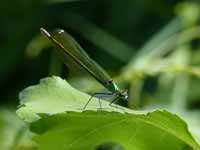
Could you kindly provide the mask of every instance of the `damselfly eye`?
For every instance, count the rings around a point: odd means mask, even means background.
[[[126,90],[120,93],[120,97],[124,99],[125,100],[129,99],[128,98],[128,91]]]

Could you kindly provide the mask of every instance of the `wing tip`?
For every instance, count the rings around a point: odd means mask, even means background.
[[[42,27],[40,29],[41,33],[49,38],[51,37],[50,33],[45,29]]]

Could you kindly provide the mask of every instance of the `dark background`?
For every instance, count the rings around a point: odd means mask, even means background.
[[[55,74],[66,78],[69,71],[64,67],[59,71],[60,65],[52,52],[52,48],[35,44],[41,42],[33,42],[40,34],[40,27],[44,27],[50,30],[56,28],[63,28],[73,35],[76,39],[84,48],[90,56],[94,59],[113,76],[118,76],[122,68],[126,66],[134,57],[147,40],[148,41],[155,33],[159,33],[161,29],[174,19],[181,16],[181,12],[177,13],[177,6],[182,4],[187,7],[187,2],[194,4],[199,9],[199,1],[167,0],[156,0],[152,1],[142,0],[78,0],[71,1],[51,0],[26,0],[10,1],[1,1],[0,10],[0,71],[0,81],[1,105],[9,105],[18,106],[18,93],[23,89],[30,85],[37,84],[41,78]],[[144,79],[145,84],[141,92],[145,99],[155,98],[157,100],[162,99],[158,95],[163,93],[159,91],[158,81],[159,75],[152,77],[148,77]],[[119,40],[127,49],[121,49],[117,52],[111,47],[115,47],[116,41],[109,40],[105,37],[97,34],[98,29],[114,38]],[[188,97],[193,100],[187,106],[188,108],[199,109],[199,95],[197,91],[196,94],[192,94]],[[188,44],[194,46],[195,52],[199,45],[199,40],[194,40]],[[128,82],[126,86],[130,87],[131,81],[127,79]],[[139,107],[143,108],[143,102]],[[191,25],[196,26],[198,22]],[[196,89],[200,88],[197,84]],[[39,50],[37,54],[33,53]],[[199,79],[195,77],[195,81]],[[34,47],[31,47],[31,42]],[[101,46],[98,45],[100,42]]]

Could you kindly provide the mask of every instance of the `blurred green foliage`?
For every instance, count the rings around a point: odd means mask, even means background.
[[[90,79],[86,73],[84,77],[77,75],[74,79],[70,74],[70,69],[64,67],[54,53],[50,44],[41,37],[39,28],[44,27],[50,30],[56,28],[63,28],[73,35],[91,57],[95,60],[112,75],[121,86],[129,89],[129,103],[119,103],[132,109],[145,110],[150,110],[156,108],[164,108],[177,113],[186,119],[191,125],[191,129],[200,142],[200,135],[199,130],[200,122],[198,121],[200,105],[200,50],[200,28],[199,24],[200,16],[200,4],[198,0],[192,0],[188,1],[180,0],[170,0],[166,1],[162,0],[149,1],[145,0],[75,0],[15,0],[13,1],[2,1],[0,7],[0,17],[1,21],[0,28],[0,79],[1,105],[5,107],[16,107],[18,104],[18,92],[28,86],[37,83],[39,79],[51,75],[59,75],[69,80],[73,86],[86,92],[92,92],[97,91],[102,88],[95,81]]]
[[[20,90],[29,85],[37,82],[39,79],[48,75],[51,55],[49,50],[38,53],[38,56],[30,59],[26,51],[27,46],[35,37],[39,35],[39,28],[42,26],[51,29],[53,29],[57,27],[66,29],[74,35],[79,41],[90,55],[101,65],[112,72],[115,70],[119,71],[122,66],[127,63],[141,45],[155,33],[174,16],[174,6],[178,1],[167,2],[159,0],[154,3],[157,5],[152,5],[150,2],[138,0],[134,1],[130,0],[122,1],[108,1],[76,0],[72,1],[68,0],[64,1],[56,0],[29,1],[22,0],[18,1],[2,1],[0,8],[0,15],[1,21],[0,36],[1,40],[0,47],[1,51],[0,60],[1,60],[0,67],[0,84],[2,103],[17,103],[17,94]],[[32,48],[30,52],[35,54],[38,50],[38,48]]]

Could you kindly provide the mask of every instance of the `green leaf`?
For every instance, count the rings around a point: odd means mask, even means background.
[[[17,110],[17,114],[23,119],[28,122],[31,122],[39,119],[41,117],[37,114],[41,113],[54,114],[63,112],[68,111],[73,111],[80,112],[82,111],[84,106],[90,98],[91,96],[88,95],[77,90],[72,87],[64,80],[58,77],[54,76],[52,78],[48,78],[42,79],[41,80],[39,85],[31,86],[22,91],[19,96],[21,108]],[[119,108],[121,107],[116,105],[110,106],[109,107],[109,102],[105,101],[102,100],[101,102],[103,109],[109,111],[124,112],[126,108]],[[96,111],[99,107],[99,103],[98,99],[94,98],[93,98],[89,104],[88,104],[86,109],[88,110],[92,110]],[[127,110],[127,112],[135,112],[137,111]]]
[[[187,130],[187,126],[180,118],[165,111],[157,111],[144,115],[124,114],[112,112],[97,112],[89,111],[84,113],[76,112],[70,112],[49,116],[44,114],[40,120],[32,124],[31,129],[38,134],[35,138],[39,145],[39,149],[44,150],[54,150],[58,148],[61,150],[69,149],[72,150],[84,150],[82,149],[92,150],[99,145],[112,142],[116,143],[125,149],[130,150],[140,149],[138,150],[151,150],[160,149],[165,150],[174,149],[178,150],[187,149],[198,149],[199,147],[190,134]]]
[[[65,81],[57,77],[54,77],[41,80],[39,85],[31,86],[20,93],[21,106],[17,112],[20,117],[26,121],[30,122],[31,131],[38,134],[33,138],[38,144],[38,150],[53,150],[57,149],[62,150],[70,149],[68,150],[98,150],[100,149],[119,150],[123,149],[128,150],[151,150],[160,149],[165,150],[174,149],[179,150],[192,149],[199,150],[200,148],[193,138],[188,130],[185,122],[175,115],[163,110],[159,110],[147,113],[134,111],[119,107],[121,108],[110,107],[108,102],[102,101],[103,108],[106,108],[98,112],[99,103],[95,97],[87,107],[88,111],[83,111],[81,110],[90,96],[74,89]]]
[[[28,130],[27,126],[25,125],[23,121],[20,120],[12,110],[4,108],[0,108],[0,149],[3,150],[14,149],[12,150],[23,149],[27,149],[31,150],[34,149],[34,143],[31,139],[31,134]]]

